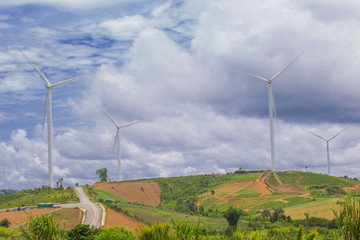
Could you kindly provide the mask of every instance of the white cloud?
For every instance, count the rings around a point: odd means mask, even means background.
[[[127,3],[130,1],[128,0],[105,0],[107,1],[101,0],[80,0],[76,1],[68,0],[57,1],[49,0],[14,0],[12,1],[0,1],[0,6],[17,6],[27,4],[44,4],[58,7],[65,8],[69,10],[90,9],[103,8],[122,3]]]

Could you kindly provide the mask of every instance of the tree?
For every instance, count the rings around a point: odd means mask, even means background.
[[[236,228],[238,220],[239,220],[240,215],[239,211],[235,208],[231,206],[230,206],[226,212],[224,213],[224,217],[225,217],[230,227]]]
[[[107,168],[101,168],[103,169],[98,169],[96,172],[97,175],[99,175],[100,181],[103,182],[107,182],[108,180],[108,172]]]
[[[77,225],[67,233],[67,238],[73,240],[90,240],[94,239],[95,235],[96,235],[102,230],[94,227],[90,227],[89,225],[83,224],[79,224]]]
[[[56,185],[59,190],[63,190],[64,189],[63,182],[63,178],[60,178],[56,183]]]

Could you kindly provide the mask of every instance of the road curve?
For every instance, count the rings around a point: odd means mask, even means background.
[[[73,204],[71,205],[75,205],[78,207],[86,209],[86,213],[85,224],[89,224],[91,226],[100,227],[102,212],[100,207],[91,201],[85,193],[82,187],[75,187],[75,189],[80,200],[80,204]]]

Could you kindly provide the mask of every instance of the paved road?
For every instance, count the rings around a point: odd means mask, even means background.
[[[91,226],[100,227],[102,212],[100,207],[91,201],[85,193],[82,187],[76,187],[75,189],[80,200],[80,204],[64,204],[61,206],[66,207],[78,207],[86,209],[86,213],[85,224],[89,224]]]

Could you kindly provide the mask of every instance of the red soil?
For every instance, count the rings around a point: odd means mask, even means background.
[[[138,222],[131,218],[127,216],[112,210],[113,209],[108,209],[107,211],[107,215],[105,227],[122,226],[132,231],[135,231],[140,225]]]
[[[14,228],[27,222],[27,217],[26,213],[28,213],[34,216],[37,216],[52,212],[57,211],[60,209],[47,208],[49,209],[33,209],[25,211],[4,212],[1,212],[0,215],[0,220],[7,218],[10,222],[10,228]]]
[[[99,183],[94,183],[93,188],[102,190],[108,192],[125,200],[129,202],[134,203],[142,204],[154,207],[160,205],[160,200],[161,188],[157,183],[153,182],[103,182]]]

